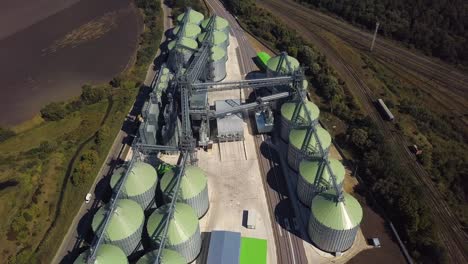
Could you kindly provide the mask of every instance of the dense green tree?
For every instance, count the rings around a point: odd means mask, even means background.
[[[86,104],[93,104],[98,102],[104,99],[108,94],[108,89],[105,87],[93,87],[90,85],[83,85],[82,88],[81,100]]]
[[[68,112],[64,103],[58,102],[52,102],[43,107],[40,111],[41,115],[42,118],[47,121],[57,121],[62,119],[66,116]]]

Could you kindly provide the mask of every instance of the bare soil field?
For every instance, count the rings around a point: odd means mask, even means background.
[[[142,21],[136,8],[130,0],[68,0],[64,1],[52,0],[25,0],[15,1],[9,0],[2,4],[0,15],[0,72],[0,125],[13,125],[28,119],[35,115],[43,105],[53,101],[64,100],[80,94],[81,86],[85,83],[106,82],[126,68],[136,49]]]

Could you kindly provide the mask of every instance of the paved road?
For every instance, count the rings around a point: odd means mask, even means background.
[[[126,153],[124,150],[126,146],[125,140],[127,137],[127,133],[122,130],[120,130],[115,139],[103,165],[102,166],[94,182],[91,187],[89,192],[93,194],[93,201],[87,204],[83,202],[80,208],[53,259],[52,263],[68,263],[75,260],[77,249],[79,249],[84,239],[81,235],[85,236],[86,231],[89,230],[92,218],[92,214],[88,214],[88,212],[93,212],[100,206],[102,197],[105,189],[101,187],[97,188],[96,187],[103,179],[103,178],[111,173],[116,165],[115,161],[121,158],[122,153]],[[164,21],[163,25],[165,31],[172,27],[172,20],[169,16],[171,13],[171,9],[162,3],[162,5],[164,16]],[[154,67],[154,63],[148,67],[148,69],[145,81],[145,85],[150,86],[156,74]],[[156,57],[160,56],[160,50],[157,51]],[[164,36],[162,42],[166,40]],[[78,199],[84,199],[84,197]]]
[[[286,186],[284,177],[277,163],[271,159],[271,155],[268,145],[261,143],[268,138],[256,135],[255,140],[259,156],[259,163],[262,173],[271,219],[273,223],[273,229],[276,246],[278,263],[307,263],[304,248],[299,233],[299,221],[295,220],[295,215],[290,201],[287,194]],[[246,78],[250,72],[259,71],[252,59],[256,54],[245,33],[236,20],[222,5],[218,0],[206,0],[209,7],[214,13],[225,18],[229,21],[231,28],[231,33],[237,40],[239,44],[239,49],[237,53],[241,70],[241,74]],[[262,153],[259,148],[265,148],[266,153]]]

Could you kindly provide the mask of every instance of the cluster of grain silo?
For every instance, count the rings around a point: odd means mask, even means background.
[[[104,237],[104,242],[118,246],[127,256],[139,249],[144,222],[144,215],[143,210],[137,202],[129,199],[119,199],[116,203],[115,208],[112,214],[106,229],[102,234]],[[92,228],[95,233],[100,229],[101,225],[104,224],[108,209],[103,205],[96,213],[92,222]]]
[[[209,18],[206,19],[201,22],[201,27],[204,31],[208,31],[211,26],[214,30],[223,32],[227,35],[229,35],[229,31],[230,29],[229,24],[227,20],[219,16],[214,15]]]
[[[96,253],[96,258],[94,263],[119,264],[129,264],[127,257],[123,251],[117,246],[109,244],[102,244],[99,248]],[[74,264],[87,264],[86,260],[90,253],[90,251],[88,250],[79,255],[77,259],[74,262]]]
[[[334,190],[330,190],[316,195],[312,201],[311,206],[311,214],[309,222],[308,231],[310,238],[317,247],[328,252],[342,252],[348,250],[353,244],[363,216],[363,211],[358,201],[353,197],[347,193],[343,193],[344,197],[343,201],[339,201],[338,197]]]
[[[207,178],[204,172],[200,168],[193,166],[186,166],[185,173],[181,178],[180,187],[178,194],[178,200],[191,206],[195,211],[198,218],[201,218],[207,211],[209,207],[208,190]],[[175,186],[177,181],[176,170],[174,169],[166,172],[161,180],[161,189],[166,199],[170,201],[175,190]]]
[[[333,184],[328,171],[325,167],[327,161],[323,160],[301,160],[299,168],[299,174],[297,184],[297,192],[299,200],[307,206],[310,207],[314,196],[319,193],[333,188]],[[328,159],[329,165],[336,180],[337,185],[341,190],[343,183],[345,174],[345,170],[341,162],[335,159]]]
[[[187,263],[192,262],[197,257],[200,252],[202,243],[198,218],[193,208],[186,204],[178,202],[175,206],[172,217],[169,221],[165,245],[168,248],[177,252],[182,255]],[[164,233],[164,229],[167,217],[169,216],[169,205],[165,205],[155,210],[150,216],[147,222],[146,230],[153,246],[158,248]]]
[[[150,205],[154,204],[154,199],[156,191],[156,187],[158,180],[156,171],[152,165],[142,162],[135,162],[129,172],[125,183],[121,183],[122,187],[119,198],[125,198],[130,199],[136,201],[144,210],[148,209]],[[125,167],[121,167],[115,171],[110,180],[111,189],[116,189],[114,188],[121,179],[126,173]]]
[[[300,101],[295,102],[288,102],[284,103],[281,107],[281,123],[280,134],[282,139],[287,142],[289,141],[289,135],[290,131],[294,126],[298,126],[315,125],[317,124],[320,111],[318,107],[312,102],[308,101],[304,104]],[[311,115],[312,123],[309,123],[307,116],[305,107]]]

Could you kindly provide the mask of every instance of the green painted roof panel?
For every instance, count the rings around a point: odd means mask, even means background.
[[[185,16],[188,15],[188,23],[198,24],[204,19],[204,15],[201,13],[192,9],[189,10],[177,16],[177,20],[179,23],[182,22]]]
[[[199,26],[192,24],[187,24],[185,27],[184,33],[183,31],[182,33],[182,37],[188,37],[193,38],[197,36],[197,35],[201,33],[201,30]],[[179,30],[180,30],[180,26],[178,26],[173,29],[174,36],[175,35],[177,35]]]
[[[292,129],[289,135],[289,140],[290,144],[291,144],[298,149],[301,149],[304,140],[306,135],[307,129]],[[331,137],[329,133],[324,129],[320,126],[316,125],[316,129],[319,140],[322,144],[323,148],[328,148],[331,144]],[[314,136],[312,136],[309,145],[312,148],[316,148],[317,143]]]
[[[290,121],[292,118],[295,108],[298,103],[296,102],[287,102],[282,105],[281,109],[281,113],[283,117]],[[320,111],[318,107],[313,103],[307,100],[305,105],[311,114],[311,118],[314,120],[318,118],[320,113]],[[306,112],[303,106],[300,110],[298,116],[303,119],[307,120],[306,117]]]
[[[217,61],[225,57],[226,53],[222,48],[217,46],[213,46],[211,50],[212,52],[211,57],[212,61]]]
[[[322,186],[331,186],[331,180],[328,171],[325,167],[321,176],[318,175],[319,166],[321,165],[322,161],[312,161],[304,160],[300,162],[299,169],[300,174],[305,180],[311,184],[313,184],[317,177],[322,177],[319,184]],[[329,159],[329,163],[332,171],[336,178],[338,185],[344,181],[345,173],[345,169],[341,162],[335,159]]]
[[[221,31],[222,30],[223,30],[230,25],[229,24],[227,20],[221,17],[217,16],[213,17],[211,17],[204,20],[201,23],[202,28],[205,29],[210,21],[210,19],[214,19],[214,22],[213,20],[215,30]]]
[[[196,231],[199,224],[197,215],[193,208],[188,205],[184,203],[178,202],[175,207],[175,211],[170,223],[167,235],[167,240],[170,245],[177,245],[182,243],[188,240]],[[162,236],[163,231],[164,227],[164,220],[168,215],[168,204],[159,208],[151,214],[148,220],[147,227],[147,231],[150,237],[158,237]]]
[[[344,198],[344,202],[337,202],[335,190],[330,190],[319,194],[313,199],[311,207],[311,213],[321,224],[335,230],[348,230],[353,228],[360,224],[363,216],[362,208],[357,200],[349,194],[343,192]]]
[[[96,259],[93,264],[128,264],[128,259],[124,252],[118,247],[114,245],[106,244],[102,244],[99,248],[96,255]],[[74,262],[74,264],[86,264],[86,258],[89,253],[89,249],[81,254],[79,256]]]
[[[219,45],[223,43],[227,40],[227,35],[223,32],[219,31],[215,31],[214,33],[213,31],[213,39],[212,43],[215,45]],[[200,43],[203,42],[204,39],[207,33],[206,32],[199,34],[198,38],[197,38]]]
[[[184,257],[183,257],[177,252],[173,250],[167,249],[163,249],[162,253],[161,254],[160,264],[186,264],[186,261]],[[158,252],[158,250],[154,250],[146,254],[138,260],[136,264],[154,264],[154,260],[156,259]]]
[[[207,184],[207,178],[205,174],[199,167],[191,166],[186,166],[185,172],[185,176],[181,178],[180,186],[181,192],[179,193],[179,197],[185,200],[189,199],[197,195],[206,188]],[[171,170],[165,173],[161,181],[161,189],[165,192],[171,191],[174,187],[176,178],[175,177],[175,170]],[[172,188],[168,190],[171,186]]]
[[[128,196],[135,196],[144,193],[151,188],[154,187],[158,180],[156,170],[149,164],[142,162],[136,162],[129,173],[126,181],[124,184],[123,189]],[[118,182],[125,174],[125,170],[122,166],[122,168],[117,169],[111,178],[110,183],[111,188],[114,188]]]
[[[182,37],[180,40],[179,44],[183,45],[189,48],[196,49],[197,49],[198,45],[198,44],[195,40],[190,38]],[[175,46],[177,42],[177,40],[172,40],[174,41],[169,42],[168,47],[169,50],[172,50]]]
[[[283,60],[280,70],[284,73],[284,72],[289,73],[287,64],[288,65],[286,60],[288,60],[292,70],[295,70],[299,68],[299,63],[297,59],[288,55],[287,55],[285,60]],[[281,54],[270,59],[267,64],[268,69],[275,72],[276,71],[281,60]]]
[[[144,215],[143,210],[140,205],[136,202],[132,200],[128,199],[121,199],[117,201],[116,207],[107,227],[106,234],[111,241],[115,241],[123,239],[133,234],[143,223],[144,219]],[[96,213],[93,219],[92,223],[92,227],[95,232],[103,221],[105,214],[107,208],[101,207]]]

